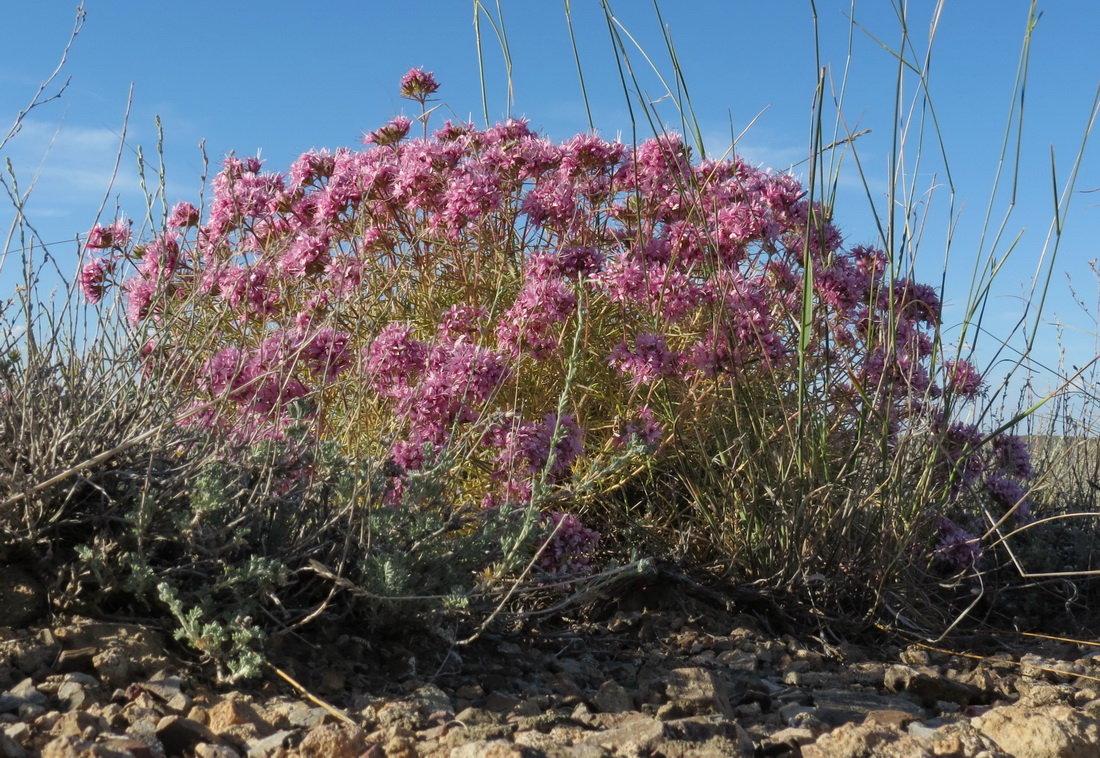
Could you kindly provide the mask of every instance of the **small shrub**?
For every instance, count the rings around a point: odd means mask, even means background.
[[[366,136],[367,149],[306,152],[284,174],[265,172],[259,159],[226,158],[205,217],[189,203],[176,206],[163,233],[134,245],[122,220],[93,230],[81,282],[90,301],[120,286],[132,326],[155,325],[144,359],[148,370],[191,363],[177,381],[197,399],[183,423],[225,433],[244,445],[286,440],[305,421],[311,438],[394,464],[388,502],[399,507],[417,471],[447,460],[445,483],[432,501],[459,509],[543,507],[553,492],[584,494],[571,504],[605,535],[634,531],[613,503],[640,493],[633,471],[663,482],[648,515],[665,531],[683,532],[704,523],[703,551],[732,554],[749,573],[794,575],[816,561],[833,571],[869,560],[893,562],[916,526],[939,537],[936,555],[963,568],[956,520],[978,516],[976,501],[1004,512],[1015,507],[1027,472],[1014,438],[1000,437],[988,456],[979,430],[954,421],[951,413],[980,394],[983,379],[966,360],[940,361],[939,300],[935,289],[897,275],[883,251],[844,243],[828,209],[812,202],[793,176],[757,171],[740,160],[695,162],[679,136],[668,133],[633,147],[586,134],[555,145],[518,120],[483,129],[449,121],[429,136],[410,138],[411,120],[401,117]],[[557,536],[541,567],[589,568],[597,537],[571,515],[550,514],[576,538]],[[609,463],[632,436],[661,446],[608,477]],[[432,75],[413,70],[401,87],[423,109],[437,86]]]

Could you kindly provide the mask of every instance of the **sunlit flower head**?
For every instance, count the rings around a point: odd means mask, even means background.
[[[408,117],[398,116],[379,129],[367,133],[364,138],[364,145],[373,143],[382,146],[394,145],[402,140],[409,132],[412,122]]]
[[[420,68],[412,68],[402,78],[400,82],[400,92],[402,97],[419,102],[423,104],[439,89],[439,85],[436,81],[432,72],[426,72]]]
[[[90,230],[87,236],[86,247],[94,249],[101,249],[113,247],[119,248],[123,247],[129,242],[131,234],[130,222],[125,219],[120,219],[106,226],[97,224]]]

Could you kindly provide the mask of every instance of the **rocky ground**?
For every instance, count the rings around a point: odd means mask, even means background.
[[[265,680],[220,688],[163,633],[148,626],[74,618],[48,625],[28,622],[11,590],[2,598],[0,637],[0,757],[197,756],[204,758],[243,756],[534,758],[804,756],[808,758],[872,756],[1100,756],[1100,647],[988,636],[944,643],[944,650],[881,638],[873,644],[852,642],[828,628],[788,624],[779,609],[709,592],[703,597],[667,577],[663,585],[564,620],[484,635],[472,645],[456,646],[426,632],[370,641],[335,630],[327,641],[284,638]]]

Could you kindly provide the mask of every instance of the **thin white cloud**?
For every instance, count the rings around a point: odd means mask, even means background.
[[[31,190],[26,212],[48,216],[64,216],[74,210],[97,206],[108,189],[114,194],[140,193],[140,186],[132,154],[126,148],[116,174],[115,167],[119,149],[120,136],[112,129],[26,119],[19,132],[6,146],[3,156],[11,160],[22,193]]]
[[[20,194],[30,193],[24,209],[25,214],[47,243],[70,239],[91,227],[101,206],[105,219],[115,218],[117,205],[121,213],[140,222],[147,206],[138,171],[136,148],[147,136],[131,128],[119,159],[120,132],[112,128],[26,118],[19,133],[7,144],[0,157],[10,159],[18,181]],[[167,191],[170,206],[178,199],[194,198],[199,189],[193,181],[179,186],[170,182]],[[157,189],[156,165],[160,162],[154,149],[145,149],[147,187],[151,192]],[[0,196],[0,227],[7,228],[15,216],[15,209],[8,199]]]

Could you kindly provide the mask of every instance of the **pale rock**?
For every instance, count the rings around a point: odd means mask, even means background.
[[[297,748],[298,753],[301,758],[356,758],[368,748],[360,729],[354,727],[350,728],[336,725],[322,725],[309,731]]]
[[[733,710],[724,684],[712,671],[696,667],[675,669],[670,671],[666,680],[665,693],[668,701],[679,705],[689,714],[717,713],[728,718],[733,718]]]
[[[274,731],[257,713],[252,704],[239,700],[222,700],[209,709],[207,725],[212,732],[221,734],[233,726],[242,725],[250,725],[256,727],[259,737],[264,737]]]
[[[974,727],[997,743],[1004,751],[1019,758],[1093,758],[1100,754],[1100,722],[1064,705],[1034,707],[1021,704],[1014,704],[993,709],[972,721]]]
[[[814,743],[801,748],[802,758],[936,758],[936,754],[920,740],[901,733],[891,727],[881,725],[848,723],[822,736]]]
[[[633,710],[633,700],[624,687],[614,680],[607,680],[600,687],[596,694],[592,699],[592,703],[600,712],[609,713],[620,713]]]
[[[501,740],[471,742],[454,748],[450,754],[450,758],[533,758],[541,752],[529,747],[515,744]]]

